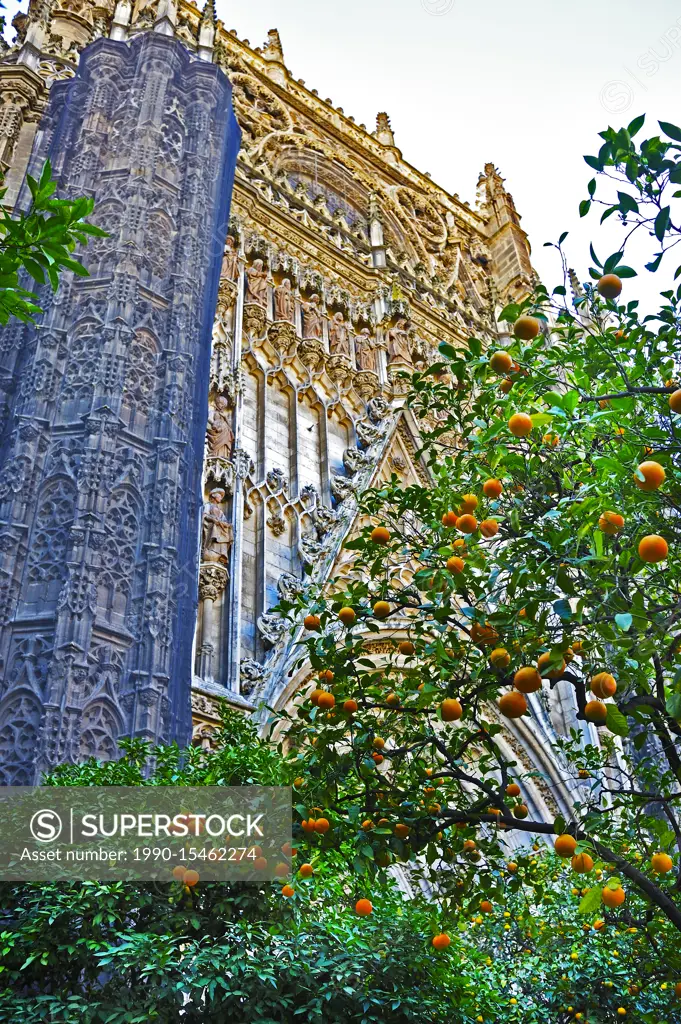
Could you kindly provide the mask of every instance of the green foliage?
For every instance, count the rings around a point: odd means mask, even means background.
[[[44,166],[39,182],[28,175],[27,180],[33,201],[28,211],[14,216],[6,209],[0,210],[0,324],[7,324],[12,317],[28,323],[40,310],[36,295],[19,283],[20,272],[24,270],[39,284],[49,283],[53,290],[57,288],[61,271],[69,270],[80,276],[88,276],[84,266],[72,255],[78,243],[85,244],[90,236],[104,237],[107,233],[96,226],[86,223],[85,219],[93,211],[94,199],[86,197],[69,200],[52,198],[58,185],[52,178],[49,160]],[[6,191],[0,191],[0,200],[4,197]]]

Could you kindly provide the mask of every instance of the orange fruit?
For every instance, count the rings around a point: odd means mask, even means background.
[[[610,909],[614,909],[620,906],[624,903],[626,896],[625,892],[621,886],[614,889],[612,889],[606,886],[602,890],[602,900],[605,906]]]
[[[508,871],[513,874],[513,873],[517,872],[518,868],[518,866],[516,862],[509,862],[506,866]]]
[[[507,378],[500,382],[499,387],[503,394],[509,394],[513,387],[513,381]]]
[[[489,362],[492,369],[499,374],[507,374],[513,365],[513,360],[507,351],[500,350],[493,353],[490,357]]]
[[[323,817],[319,817],[315,822],[315,832],[322,834],[326,834],[329,830],[331,826],[329,820]]]
[[[356,620],[356,614],[353,608],[347,607],[342,607],[338,614],[339,618],[344,625],[348,627],[352,626]]]
[[[489,478],[483,485],[483,492],[485,496],[491,499],[498,499],[503,490],[503,485],[497,478]]]
[[[601,672],[592,677],[590,686],[592,691],[597,698],[604,699],[613,696],[617,689],[617,684],[615,678],[610,674],[606,672]]]
[[[185,873],[183,879],[184,886],[193,887],[198,883],[199,879],[199,872],[193,869],[188,869]]]
[[[461,704],[457,699],[452,698],[448,698],[443,700],[440,706],[442,720],[446,722],[458,721],[462,717],[463,711]]]
[[[415,653],[415,649],[414,644],[410,641],[401,641],[398,646],[398,650],[400,654],[406,656],[410,656]]]
[[[374,752],[371,756],[375,763],[377,765],[381,764],[384,760],[384,756],[378,752]]]
[[[351,714],[355,713],[358,709],[358,703],[353,699],[349,699],[344,702],[343,707],[344,711]]]
[[[373,910],[373,905],[368,899],[364,898],[358,900],[355,905],[355,911],[360,916],[369,916]]]
[[[511,657],[508,651],[504,647],[500,648],[497,648],[492,651],[490,655],[490,661],[493,666],[498,669],[503,669],[508,667],[511,661]]]
[[[469,839],[464,841],[463,846],[463,852],[473,852],[476,848],[476,843],[472,840]],[[462,827],[466,827],[466,823],[460,823]]]
[[[505,791],[506,795],[512,797],[516,797],[520,795],[521,791],[520,786],[516,783],[511,783],[506,786]]]
[[[446,933],[442,933],[433,937],[432,941],[432,945],[437,951],[445,949],[450,945],[451,941],[450,937]]]
[[[317,705],[321,710],[331,710],[335,705],[335,698],[333,694],[323,690],[319,695]]]
[[[307,819],[302,821],[301,826],[303,830],[307,835],[315,831],[315,821],[312,819]]]
[[[488,624],[482,625],[476,622],[471,625],[470,634],[471,639],[474,643],[483,645],[494,643],[498,638],[498,634],[495,629]]]
[[[600,530],[607,535],[612,536],[618,534],[624,526],[624,519],[620,514],[610,511],[606,511],[600,516],[598,525]]]
[[[399,706],[400,702],[399,696],[395,693],[389,693],[386,697],[386,702],[389,706],[394,707]]]
[[[523,341],[528,341],[532,340],[538,336],[540,329],[540,323],[535,317],[524,315],[517,319],[514,325],[514,333],[515,337]]]
[[[282,891],[282,895],[287,898],[293,897],[295,890],[288,884],[283,886]]]
[[[258,872],[263,872],[267,870],[268,864],[267,858],[260,856],[253,861],[253,869]]]
[[[529,814],[529,808],[524,804],[522,803],[515,806],[512,812],[515,817],[520,820],[526,819]]]
[[[373,606],[373,613],[376,618],[383,619],[387,617],[390,614],[391,610],[389,603],[385,601],[377,601]]]
[[[669,872],[673,869],[673,863],[672,859],[667,853],[660,852],[653,855],[651,859],[651,864],[654,871],[660,874],[665,874]]]
[[[668,556],[668,545],[665,539],[658,535],[648,535],[639,542],[638,549],[639,556],[644,562],[654,564],[662,561]]]
[[[483,521],[480,525],[480,529],[483,537],[488,538],[496,536],[499,530],[499,523],[494,519],[490,518]]]
[[[385,747],[385,741],[382,737],[376,736],[373,740],[373,744],[372,744],[374,748],[380,750]]]
[[[465,565],[464,560],[457,556],[452,556],[447,560],[446,567],[451,573],[458,574],[464,572]]]
[[[571,862],[572,870],[577,873],[589,873],[593,869],[594,863],[590,855],[584,853],[573,855]]]
[[[543,443],[556,447],[560,444],[560,438],[558,435],[551,433],[545,433],[542,438]]]
[[[403,840],[407,838],[410,831],[409,826],[403,823],[397,823],[394,828],[394,833],[396,837]]]
[[[319,629],[320,625],[320,618],[316,615],[310,614],[305,617],[304,622],[305,628],[309,631],[315,631]]]
[[[598,930],[597,931],[601,930],[605,927],[605,923],[603,920],[599,919],[594,922],[593,926],[594,930]]]
[[[545,676],[550,679],[557,679],[561,677],[566,668],[566,663],[564,659],[562,661],[562,665],[549,671],[545,671],[545,670],[552,660],[550,652],[546,652],[539,657],[537,665],[538,670],[541,676]]]
[[[677,998],[681,999],[681,982],[677,982],[675,986],[675,994]]]
[[[643,475],[644,480],[640,480],[638,476],[634,474],[634,482],[641,490],[648,491],[653,491],[659,488],[665,480],[666,474],[664,468],[658,463],[654,461],[643,461],[637,468],[639,472]]]
[[[459,516],[472,513],[478,508],[478,498],[473,494],[468,493],[463,496],[461,505],[459,511]]]
[[[389,543],[391,535],[389,530],[386,527],[380,526],[373,529],[370,535],[371,540],[375,543],[385,545]]]
[[[468,534],[472,534],[477,529],[478,525],[477,519],[472,515],[467,513],[460,516],[457,520],[457,528],[461,533]]]
[[[329,669],[322,669],[318,674],[320,681],[330,684],[334,678],[334,672]]]
[[[669,397],[669,406],[672,412],[677,413],[681,413],[681,389],[673,392]]]
[[[301,878],[306,879],[312,877],[314,871],[313,866],[309,863],[305,863],[300,866],[298,873]]]
[[[558,836],[554,842],[554,849],[557,855],[562,858],[571,858],[575,853],[577,842],[575,838],[567,833],[562,835]]]
[[[532,693],[541,689],[541,676],[537,669],[532,666],[527,666],[519,669],[514,676],[514,685],[517,690],[524,694]]]
[[[318,688],[312,690],[309,696],[310,702],[315,706],[317,706],[319,697],[324,691]]]
[[[589,722],[596,724],[605,724],[607,717],[607,706],[599,700],[588,701],[584,710],[585,719]]]
[[[182,882],[186,873],[187,869],[182,865],[178,865],[173,868],[172,872],[173,878],[177,881]]]
[[[525,714],[528,708],[527,702],[523,694],[517,691],[512,691],[505,694],[499,699],[498,706],[501,714],[512,719],[518,718]]]
[[[516,413],[510,417],[508,424],[509,430],[514,436],[519,438],[528,436],[531,432],[533,428],[530,416],[524,413]]]
[[[454,511],[450,511],[443,514],[441,521],[443,526],[451,528],[455,527],[458,518],[458,514]]]
[[[601,277],[597,283],[597,290],[605,299],[614,300],[619,296],[622,290],[622,280],[615,274],[606,274]]]
[[[493,906],[491,902],[487,900],[483,900],[480,904],[480,912],[487,914],[492,913],[493,909]]]

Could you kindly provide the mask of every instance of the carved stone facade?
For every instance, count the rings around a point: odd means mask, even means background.
[[[197,606],[197,564],[201,501],[201,472],[210,375],[209,348],[238,138],[227,77],[213,64],[197,59],[159,24],[128,42],[101,37],[82,51],[77,76],[53,86],[31,163],[34,173],[49,156],[63,195],[92,194],[96,205],[94,220],[109,232],[83,253],[91,274],[86,279],[66,274],[56,296],[44,288],[38,324],[7,326],[0,337],[0,396],[3,428],[0,445],[0,778],[6,783],[26,783],[58,762],[116,755],[118,736],[131,734],[154,741],[189,738],[193,623]],[[230,549],[219,540],[219,522],[212,533],[213,574],[228,574],[219,557]]]

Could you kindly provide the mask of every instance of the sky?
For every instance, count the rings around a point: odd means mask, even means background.
[[[599,149],[598,133],[610,124],[617,127],[646,112],[648,134],[658,134],[657,119],[681,123],[681,0],[570,0],[561,4],[555,0],[340,0],[315,4],[308,0],[217,1],[218,17],[254,46],[264,44],[269,28],[279,29],[287,65],[293,74],[373,130],[377,111],[387,110],[403,157],[449,191],[474,204],[477,178],[485,163],[493,161],[506,180],[533,246],[533,262],[547,286],[560,282],[556,256],[542,244],[569,230],[566,249],[581,279],[587,275],[589,239],[594,239],[599,256],[617,248],[612,232],[604,238],[595,213],[580,222],[577,209],[591,174],[582,157]],[[650,302],[672,279],[662,271],[653,277],[644,270],[642,280],[628,286]],[[8,22],[19,5],[9,0]],[[637,256],[649,256],[647,244]]]

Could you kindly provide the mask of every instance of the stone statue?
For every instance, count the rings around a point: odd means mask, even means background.
[[[207,432],[209,454],[215,457],[227,459],[231,458],[234,435],[231,425],[232,416],[228,399],[223,395],[218,395],[214,408],[209,418],[209,424]]]
[[[330,353],[333,355],[341,355],[350,357],[350,349],[349,332],[342,313],[337,311],[333,316],[329,328],[329,341]]]
[[[204,504],[202,532],[202,562],[215,562],[228,566],[230,552],[233,542],[233,526],[227,519],[221,506],[225,496],[225,491],[221,488],[214,488],[209,495],[209,501]]]
[[[387,334],[388,348],[388,363],[395,363],[412,364],[412,358],[407,327],[407,321],[404,319],[399,319],[393,328],[390,329]]]
[[[234,282],[237,279],[239,271],[239,266],[238,255],[234,238],[229,234],[226,239],[225,250],[223,257],[220,277]]]
[[[293,322],[294,302],[290,280],[286,277],[274,290],[274,298],[275,320]]]
[[[246,272],[247,285],[246,294],[246,301],[260,306],[266,309],[267,305],[267,272],[262,259],[256,259],[253,264]]]
[[[303,314],[303,339],[322,339],[322,332],[323,317],[320,305],[320,296],[317,294],[313,294],[308,302],[302,302]]]
[[[355,338],[355,350],[357,366],[360,371],[377,373],[376,368],[375,343],[371,336],[370,328],[364,327]]]

